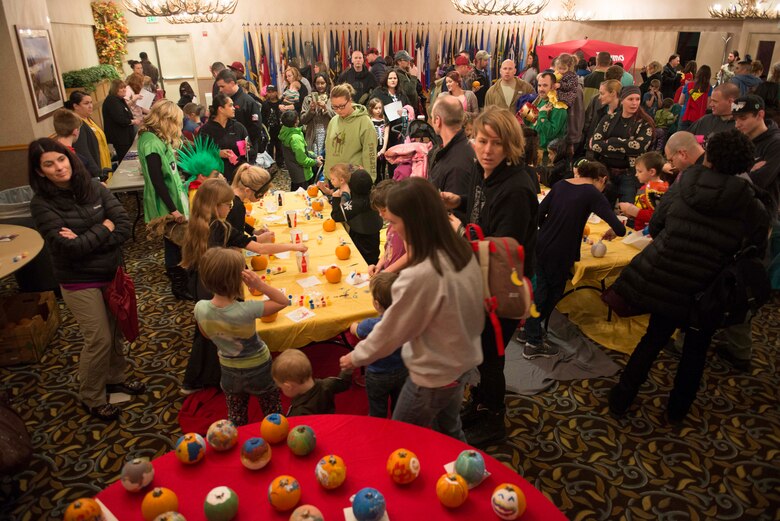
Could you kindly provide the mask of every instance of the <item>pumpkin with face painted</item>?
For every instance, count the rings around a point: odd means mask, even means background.
[[[517,519],[522,516],[526,509],[526,499],[524,494],[520,488],[513,484],[509,483],[504,483],[495,488],[491,498],[491,505],[495,514],[501,519],[510,521]]]

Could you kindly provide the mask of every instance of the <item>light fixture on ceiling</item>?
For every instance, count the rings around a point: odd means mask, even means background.
[[[589,11],[576,10],[576,0],[563,0],[562,3],[563,12],[558,13],[554,11],[545,16],[545,20],[550,21],[585,21],[593,18],[593,13]]]
[[[183,14],[195,16],[200,15],[221,15],[234,13],[237,6],[238,0],[123,0],[124,7],[129,11],[134,14],[141,17],[158,16],[167,17],[175,15]]]
[[[490,16],[497,15],[520,16],[535,15],[542,11],[548,4],[550,0],[451,0],[453,5],[459,12],[470,15],[475,15]]]
[[[724,6],[720,4],[714,4],[708,7],[711,18],[729,19],[770,19],[780,20],[780,5],[773,7],[773,2],[759,2],[748,0],[737,0],[737,2],[728,4]]]
[[[187,14],[179,14],[165,17],[166,21],[171,24],[209,23],[213,23],[222,22],[226,16],[222,14],[197,14],[193,15]]]

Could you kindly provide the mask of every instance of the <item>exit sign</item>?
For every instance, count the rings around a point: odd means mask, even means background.
[[[147,17],[146,18],[146,22],[149,24],[158,23],[158,17],[154,16],[149,16]]]

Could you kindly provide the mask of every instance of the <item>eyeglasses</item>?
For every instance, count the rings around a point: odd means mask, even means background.
[[[333,110],[338,111],[344,109],[350,102],[349,100],[343,104],[339,105],[331,104]]]

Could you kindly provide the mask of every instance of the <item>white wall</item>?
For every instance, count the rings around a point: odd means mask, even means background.
[[[99,64],[93,34],[93,20],[89,0],[47,0],[48,15],[50,19],[54,48],[61,73],[97,65]]]

